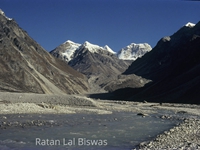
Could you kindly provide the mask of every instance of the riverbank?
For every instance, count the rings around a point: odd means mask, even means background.
[[[148,142],[144,142],[139,145],[137,149],[147,150],[152,149],[152,150],[165,149],[167,150],[168,149],[191,150],[196,150],[200,149],[200,120],[194,119],[185,119],[184,122],[159,135],[153,140]]]

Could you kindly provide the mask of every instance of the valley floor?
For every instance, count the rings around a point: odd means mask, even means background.
[[[141,143],[133,149],[200,149],[200,105],[180,104],[170,104],[148,103],[120,101],[98,100],[93,99],[78,95],[46,95],[42,94],[22,93],[18,93],[0,92],[0,116],[2,121],[1,124],[1,129],[6,128],[8,119],[7,121],[6,115],[23,114],[75,114],[79,113],[98,114],[111,114],[114,112],[132,112],[138,115],[138,117],[147,117],[153,114],[158,118],[165,120],[179,120],[179,124],[172,128],[158,135],[150,141],[145,141]]]

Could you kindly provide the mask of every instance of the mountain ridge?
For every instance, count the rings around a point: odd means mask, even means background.
[[[116,55],[119,59],[126,60],[136,60],[136,59],[141,57],[146,53],[152,50],[151,46],[147,43],[142,43],[138,44],[132,43],[129,45],[128,45],[117,52],[115,52],[107,45],[103,46],[105,47],[98,46],[100,45],[93,44],[87,41],[86,41],[82,44],[76,43],[70,40],[68,40],[66,41],[51,51],[50,52],[52,55],[68,62],[72,60],[75,52],[81,48],[85,47],[87,49],[92,53],[97,52],[100,50],[104,50]]]

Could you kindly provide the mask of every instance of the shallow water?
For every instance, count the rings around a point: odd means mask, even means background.
[[[76,114],[54,115],[34,115],[36,114],[28,115],[5,115],[10,122],[20,121],[21,122],[25,122],[35,120],[47,121],[49,124],[45,126],[26,126],[23,128],[19,126],[17,127],[9,127],[5,129],[0,129],[0,149],[9,149],[18,150],[37,149],[41,150],[45,149],[50,150],[58,149],[60,150],[73,149],[71,150],[80,149],[111,149],[115,150],[118,149],[122,149],[126,150],[133,148],[141,142],[145,141],[150,140],[155,137],[155,136],[172,127],[179,122],[175,120],[166,120],[158,118],[154,116],[141,117],[134,113],[126,112],[115,112],[112,114],[103,115],[85,114]]]

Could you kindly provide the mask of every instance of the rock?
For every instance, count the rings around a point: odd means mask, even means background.
[[[167,117],[164,115],[159,118],[165,119]]]
[[[166,131],[164,133],[165,135],[169,135],[170,133]]]
[[[7,119],[7,117],[5,116],[3,116],[2,119]]]
[[[175,130],[174,129],[170,129],[170,132],[174,132]]]
[[[48,104],[42,103],[38,104],[37,105],[43,108],[49,108]]]
[[[54,120],[49,120],[49,124],[50,122],[51,124],[55,122]]]
[[[188,113],[185,111],[179,111],[176,113],[183,114]]]
[[[136,115],[144,117],[149,115],[144,113],[143,113],[139,113]]]

